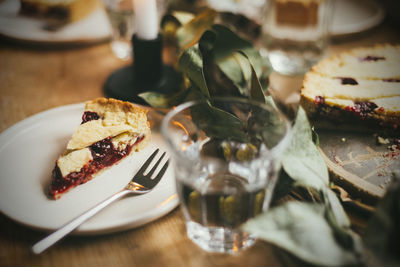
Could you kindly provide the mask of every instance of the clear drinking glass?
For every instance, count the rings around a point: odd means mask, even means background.
[[[132,0],[103,0],[104,5],[109,19],[112,31],[111,42],[110,44],[112,52],[119,58],[123,60],[127,60],[131,58],[132,53],[132,49],[131,42],[132,35],[135,31],[133,8]]]
[[[103,0],[104,5],[109,19],[112,31],[111,42],[110,44],[112,52],[119,58],[123,60],[129,60],[132,56],[132,46],[131,42],[132,36],[136,31],[134,19],[133,0]],[[160,20],[165,13],[168,5],[168,1],[162,0],[157,0],[157,9]]]
[[[290,75],[303,74],[308,71],[311,67],[321,59],[329,43],[329,29],[332,17],[332,0],[267,0],[265,7],[264,17],[262,25],[262,37],[263,47],[266,51],[269,59],[274,70],[280,73]]]
[[[279,157],[289,141],[290,126],[288,121],[279,111],[264,104],[243,99],[229,98],[221,98],[208,102],[202,101],[185,103],[168,113],[162,122],[162,133],[172,151],[178,195],[186,222],[187,233],[189,238],[206,251],[234,253],[255,243],[255,237],[243,231],[240,226],[249,219],[268,209],[280,166]]]

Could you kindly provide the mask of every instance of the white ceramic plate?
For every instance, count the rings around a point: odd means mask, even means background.
[[[373,0],[334,0],[334,6],[332,26],[331,32],[333,36],[339,36],[357,33],[365,31],[381,23],[384,17],[384,11],[382,7],[377,3]]]
[[[72,43],[79,43],[98,42],[103,41],[109,37],[111,33],[111,28],[106,14],[104,10],[100,8],[95,11],[85,18],[76,22],[71,23],[55,31],[49,31],[45,29],[45,24],[42,20],[25,16],[19,14],[20,3],[16,0],[6,0],[0,3],[0,34],[10,38],[22,41],[44,43],[49,44]]]
[[[0,210],[8,217],[18,222],[31,227],[43,230],[55,230],[97,203],[123,188],[150,154],[157,148],[163,151],[167,151],[167,147],[158,131],[152,129],[152,137],[145,149],[124,160],[114,167],[107,170],[92,180],[73,189],[57,200],[52,200],[47,197],[46,190],[49,184],[53,167],[58,156],[64,149],[70,137],[81,121],[81,116],[84,109],[84,104],[76,104],[56,108],[43,112],[28,118],[16,124],[2,133],[0,139]],[[154,220],[168,213],[178,205],[172,165],[171,164],[166,173],[158,185],[149,193],[143,196],[127,197],[116,202],[80,226],[75,233],[84,234],[94,234],[114,232],[139,226]]]

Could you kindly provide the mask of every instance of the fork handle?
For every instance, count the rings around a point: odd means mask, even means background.
[[[131,192],[128,190],[121,190],[98,204],[77,217],[64,225],[60,228],[40,241],[35,244],[32,248],[32,250],[35,254],[39,254],[56,243],[58,241],[64,237],[75,229],[84,222],[93,216],[113,202],[119,199],[124,196]]]

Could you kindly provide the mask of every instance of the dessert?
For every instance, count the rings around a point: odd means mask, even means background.
[[[120,160],[145,147],[149,141],[151,135],[149,123],[146,115],[147,111],[130,103],[113,99],[100,98],[86,102],[85,109],[82,118],[82,122],[78,127],[67,144],[66,151],[57,159],[56,164],[53,170],[49,193],[52,198],[57,199],[71,189],[90,180],[100,172],[106,168],[118,163]]]
[[[311,121],[315,123],[316,127],[342,128],[351,130],[384,132],[390,134],[400,134],[400,45],[383,44],[368,48],[356,48],[323,60],[313,67],[304,77],[300,103],[307,112]]]
[[[318,21],[318,12],[319,6],[322,0],[276,0],[276,23],[281,25],[285,24],[295,26],[299,26],[316,25]]]
[[[86,17],[99,7],[101,3],[99,0],[20,0],[20,14],[28,16],[44,19],[49,19],[55,21],[67,23],[77,21]]]

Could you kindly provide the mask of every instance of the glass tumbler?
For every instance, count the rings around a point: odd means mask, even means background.
[[[162,123],[161,130],[172,152],[176,178],[177,190],[186,223],[188,237],[196,244],[206,251],[215,252],[233,253],[250,246],[255,242],[255,237],[243,231],[240,226],[251,218],[268,209],[280,166],[279,158],[289,141],[290,137],[290,126],[288,120],[277,110],[264,104],[243,99],[231,98],[217,98],[210,101],[202,101],[188,102],[178,106],[167,114]]]
[[[135,31],[134,19],[134,15],[132,5],[132,0],[103,0],[104,5],[109,19],[112,31],[111,41],[110,45],[111,49],[115,56],[123,60],[127,60],[131,58],[132,53],[132,49],[131,42],[132,35]]]
[[[329,44],[329,30],[332,18],[332,0],[267,0],[262,25],[262,45],[266,52],[273,68],[276,72],[288,75],[296,75],[303,74],[307,71],[322,58]]]
[[[131,0],[102,0],[111,26],[112,31],[111,40],[110,46],[112,51],[117,58],[124,60],[129,60],[132,56],[132,44],[131,42],[132,36],[136,31],[136,27],[134,18],[133,1]],[[165,13],[167,9],[168,5],[168,1],[161,0],[157,0],[157,10],[159,17],[159,21]]]

